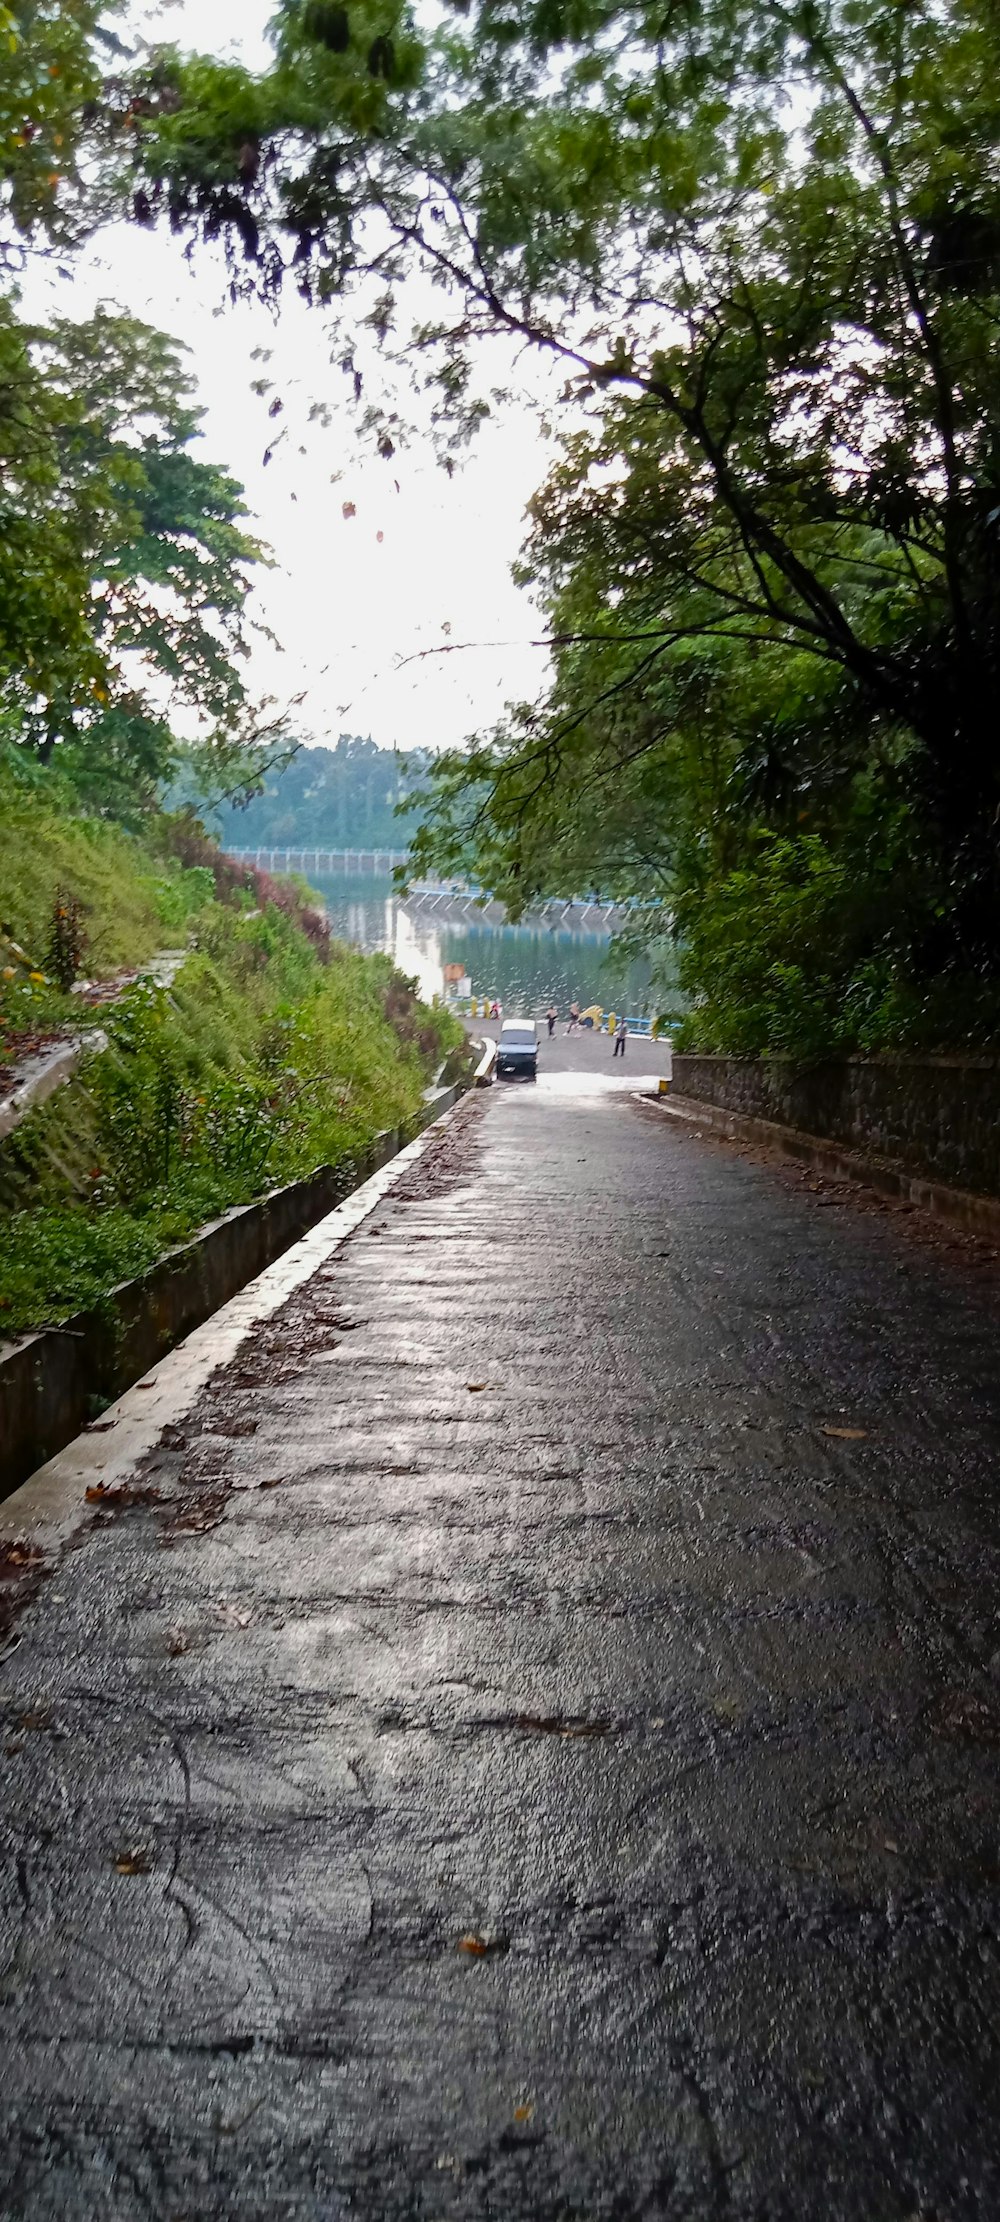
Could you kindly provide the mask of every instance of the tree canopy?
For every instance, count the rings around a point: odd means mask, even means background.
[[[38,327],[21,322],[10,302],[0,306],[0,676],[6,737],[25,751],[72,766],[90,794],[150,793],[177,756],[167,712],[184,704],[203,720],[207,747],[226,755],[250,708],[240,661],[246,649],[246,603],[262,549],[246,528],[241,490],[229,475],[191,452],[200,428],[192,381],[177,344],[130,318],[99,312],[89,320]]]
[[[352,6],[286,4],[278,13],[274,68],[243,97],[230,76],[168,57],[169,112],[148,117],[136,144],[144,206],[228,235],[236,265],[272,292],[284,274],[342,307],[348,365],[351,321],[366,316],[389,350],[419,350],[456,438],[489,406],[486,339],[505,334],[562,363],[571,441],[538,505],[526,564],[545,592],[557,649],[556,688],[542,716],[549,784],[566,762],[555,741],[568,714],[595,749],[611,702],[654,750],[684,750],[671,721],[712,713],[737,741],[743,798],[750,764],[785,790],[888,765],[944,910],[924,959],[993,969],[1000,954],[999,768],[991,711],[1000,678],[996,331],[1000,310],[1000,19],[980,0],[713,0],[619,7],[592,0],[483,0],[454,8],[418,52],[406,19]],[[477,865],[528,876],[523,793],[512,834],[511,796],[539,761],[536,724],[526,740],[515,719],[498,745],[499,789],[482,756],[475,760]],[[436,282],[440,315],[398,334],[402,280],[418,268]],[[676,840],[658,849],[658,869],[674,870]],[[442,844],[453,853],[458,820],[449,807]]]
[[[884,907],[874,898],[856,932],[863,957],[922,976],[994,979],[1000,964],[1000,771],[992,710],[1000,680],[997,326],[1000,319],[1000,17],[977,0],[660,0],[656,8],[585,0],[461,0],[428,30],[393,0],[286,0],[275,16],[273,65],[260,74],[167,49],[107,76],[90,126],[105,190],[127,198],[136,220],[225,240],[233,284],[275,297],[289,281],[340,317],[340,362],[368,407],[357,343],[362,326],[408,374],[433,382],[444,441],[460,442],[491,407],[492,339],[527,345],[561,368],[566,449],[535,505],[523,572],[540,589],[553,648],[552,692],[442,771],[425,851],[466,859],[506,892],[584,872],[609,883],[631,873],[680,919],[695,949],[698,909],[733,871],[760,867],[760,840],[800,841],[899,875],[906,894],[886,949]]]
[[[91,0],[0,0],[0,738],[29,761],[58,760],[89,804],[128,812],[150,801],[177,761],[176,712],[193,712],[203,737],[195,755],[211,786],[246,786],[281,737],[278,722],[251,703],[243,667],[249,644],[248,596],[265,551],[249,529],[242,491],[229,472],[203,459],[193,377],[179,343],[124,314],[100,310],[86,319],[31,320],[22,311],[19,288],[28,255],[54,258],[63,272],[84,235],[126,207],[136,129],[151,105],[139,88],[140,54],[119,35],[123,10]]]

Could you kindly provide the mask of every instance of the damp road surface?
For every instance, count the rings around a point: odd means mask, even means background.
[[[134,1470],[92,1503],[64,1551],[37,1564],[4,1519],[0,1920],[0,2214],[33,2222],[876,2222],[995,2222],[1000,2212],[1000,1575],[996,1274],[901,1218],[722,1145],[581,1073],[578,1086],[510,1085],[468,1098],[339,1251],[247,1340]]]

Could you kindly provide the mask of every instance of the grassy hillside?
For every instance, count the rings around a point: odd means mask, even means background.
[[[57,895],[61,889],[71,889],[82,908],[85,968],[92,977],[104,977],[121,967],[136,965],[172,940],[183,939],[186,917],[211,893],[211,884],[113,823],[71,810],[58,782],[30,785],[0,768],[0,923],[44,970]]]
[[[109,1047],[89,1053],[76,1077],[33,1113],[0,1146],[0,1334],[52,1322],[94,1302],[221,1211],[357,1151],[381,1128],[401,1124],[419,1108],[427,1081],[459,1031],[454,1020],[422,1006],[388,959],[333,945],[299,889],[264,881],[245,889],[191,828],[156,822],[145,840],[61,812],[56,792],[34,818],[19,795],[3,824],[2,917],[34,955],[56,892],[83,904],[91,951],[102,949],[106,968],[133,967],[166,939],[190,949],[169,990],[139,978],[98,1015]],[[43,1002],[51,1025],[82,1017],[80,1001],[10,965],[4,996]],[[211,861],[184,865],[168,853],[172,844]]]

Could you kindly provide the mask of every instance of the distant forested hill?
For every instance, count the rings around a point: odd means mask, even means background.
[[[243,809],[219,806],[211,821],[224,845],[239,848],[263,846],[377,847],[400,850],[408,847],[408,822],[394,816],[396,802],[420,781],[428,760],[426,751],[399,752],[380,748],[369,739],[342,735],[334,747],[303,747],[285,768],[267,775],[263,793]]]

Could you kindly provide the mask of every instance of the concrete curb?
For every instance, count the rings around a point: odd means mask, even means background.
[[[473,1076],[473,1084],[477,1087],[485,1087],[491,1085],[495,1077],[495,1069],[497,1053],[497,1043],[489,1037],[483,1045],[483,1054]]]
[[[894,1161],[847,1149],[836,1142],[751,1115],[734,1113],[673,1091],[670,1096],[642,1097],[643,1101],[652,1103],[666,1116],[713,1131],[724,1139],[762,1144],[795,1161],[838,1178],[851,1180],[959,1225],[967,1231],[994,1242],[1000,1241],[1000,1201],[912,1174]]]
[[[177,1344],[262,1273],[456,1103],[459,1088],[429,1089],[422,1110],[403,1128],[383,1131],[350,1163],[319,1169],[314,1175],[229,1212],[157,1262],[144,1277],[119,1285],[103,1307],[0,1347],[0,1502],[77,1435],[94,1413],[131,1386]]]
[[[134,1383],[104,1414],[98,1428],[79,1434],[8,1497],[4,1514],[6,1531],[49,1552],[60,1547],[94,1515],[85,1491],[99,1482],[106,1490],[126,1476],[158,1440],[165,1426],[184,1417],[214,1370],[230,1361],[249,1334],[283,1305],[322,1266],[377,1207],[403,1171],[416,1164],[433,1139],[429,1129],[452,1110],[463,1089],[437,1090],[419,1134],[313,1227],[279,1259],[166,1354],[146,1377]]]

